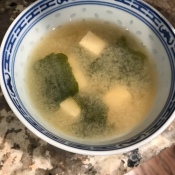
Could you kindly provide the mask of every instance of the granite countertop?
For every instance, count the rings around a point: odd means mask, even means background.
[[[129,153],[110,156],[87,156],[70,153],[54,147],[32,134],[17,118],[13,113],[6,102],[0,88],[0,175],[123,175],[130,171],[140,164],[142,164],[156,155],[162,150],[174,144],[175,140],[175,121],[160,135],[149,143],[142,147]],[[0,44],[7,29],[18,14],[35,0],[0,0]],[[145,0],[163,14],[167,18],[171,24],[175,27],[175,0]]]

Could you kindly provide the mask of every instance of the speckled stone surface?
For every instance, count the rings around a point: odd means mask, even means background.
[[[125,154],[110,156],[87,156],[70,153],[59,149],[52,146],[43,141],[30,132],[17,118],[9,108],[0,89],[0,175],[122,175],[127,173],[140,164],[148,160],[159,153],[159,152],[167,147],[170,147],[175,141],[175,120],[163,133],[146,145],[132,152]],[[0,0],[0,44],[1,42],[6,30],[18,14],[35,0]],[[163,14],[167,18],[171,24],[175,27],[175,0],[145,0]]]

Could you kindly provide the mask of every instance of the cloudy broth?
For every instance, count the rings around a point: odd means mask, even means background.
[[[104,141],[116,138],[126,134],[137,128],[147,115],[151,107],[155,97],[156,83],[156,74],[151,61],[150,55],[140,41],[129,33],[129,31],[122,29],[115,25],[101,21],[90,20],[72,22],[57,28],[47,33],[35,47],[30,57],[26,74],[27,78],[27,86],[28,94],[33,105],[42,117],[53,127],[62,133],[73,138],[80,138],[86,140]],[[45,83],[36,78],[36,73],[33,69],[34,63],[52,53],[62,53],[66,55],[73,74],[78,84],[78,92],[68,97],[69,101],[65,106],[59,103],[57,105],[47,104],[47,97],[41,93]],[[98,46],[99,51],[93,50],[92,46],[85,37],[90,30],[91,34],[87,35],[95,42],[94,36],[100,38]],[[71,105],[70,110],[65,109],[67,104]],[[80,43],[84,37],[85,42]],[[48,69],[46,71],[53,71]]]

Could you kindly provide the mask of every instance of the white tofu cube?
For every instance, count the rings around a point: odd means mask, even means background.
[[[119,85],[121,86],[117,86],[108,91],[103,98],[104,103],[110,108],[108,109],[115,109],[124,108],[127,106],[125,105],[131,104],[132,100],[132,96],[130,92],[128,90],[126,86],[125,86]]]
[[[81,67],[77,60],[76,61],[76,57],[70,55],[68,58],[68,61],[72,69],[73,74],[78,84],[79,88],[79,90],[82,90],[86,88],[88,84],[87,79],[84,75],[81,69]]]
[[[62,102],[60,104],[61,109],[68,114],[75,118],[76,118],[80,115],[81,109],[80,108],[76,102],[72,97],[70,97],[68,98]]]
[[[108,44],[100,38],[90,31],[82,38],[82,39],[79,43],[81,46],[88,50],[92,53],[96,55],[99,55],[106,46]]]

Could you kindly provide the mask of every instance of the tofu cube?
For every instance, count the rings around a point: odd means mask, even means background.
[[[131,104],[132,100],[132,96],[130,92],[128,90],[126,86],[124,86],[120,85],[122,86],[117,86],[108,91],[103,98],[104,103],[110,108],[108,109],[115,109],[124,108],[129,104]]]
[[[62,102],[60,104],[61,109],[68,114],[75,118],[76,118],[80,115],[81,109],[80,108],[76,102],[72,97],[70,97],[68,98]]]
[[[72,72],[78,84],[79,88],[79,90],[82,90],[86,88],[88,84],[88,83],[87,79],[83,73],[82,69],[81,71],[81,67],[80,65],[74,56],[70,55],[68,58],[68,61],[72,69]]]
[[[82,39],[79,43],[82,47],[88,50],[92,53],[98,56],[106,46],[108,44],[100,38],[90,31],[82,38]]]

